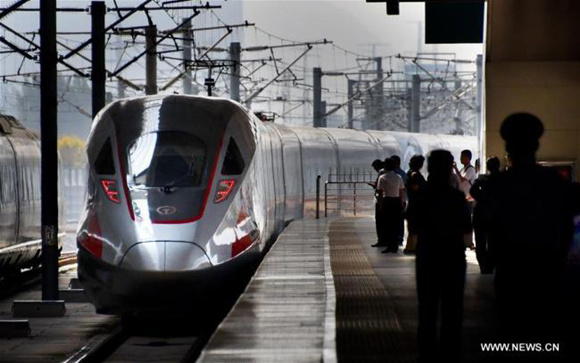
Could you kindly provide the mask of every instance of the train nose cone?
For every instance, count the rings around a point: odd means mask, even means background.
[[[193,243],[181,242],[165,242],[166,249],[165,262],[165,271],[181,271],[198,270],[212,266],[209,259],[202,248]]]
[[[196,270],[206,268],[211,266],[210,261],[202,248],[193,243],[185,242],[161,241],[163,242],[143,242],[133,245],[125,254],[120,264],[120,267],[132,270],[161,272],[166,271],[174,272]]]

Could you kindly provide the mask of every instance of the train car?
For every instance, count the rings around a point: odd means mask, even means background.
[[[40,138],[38,134],[25,128],[18,120],[11,116],[0,115],[0,278],[25,268],[37,267],[40,263],[41,249],[41,220],[40,215],[41,207],[40,170]],[[62,198],[59,198],[59,214],[63,216]]]
[[[396,154],[404,155],[407,150],[401,145],[413,144],[417,152],[425,151],[417,135],[373,131],[296,127],[263,122],[239,104],[231,100],[193,96],[168,95],[140,97],[116,101],[101,111],[93,123],[87,144],[89,167],[88,195],[77,233],[79,277],[98,312],[119,314],[165,310],[180,306],[191,308],[223,290],[241,273],[254,270],[266,250],[289,222],[313,214],[315,207],[316,176],[321,175],[323,180],[333,173],[370,171],[371,160]],[[475,150],[475,137],[467,141]],[[442,136],[429,139],[445,143]]]

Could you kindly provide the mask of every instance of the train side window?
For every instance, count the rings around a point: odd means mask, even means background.
[[[221,172],[222,175],[239,175],[243,172],[245,165],[243,158],[239,149],[234,139],[230,137],[230,139],[225,156],[224,161]]]
[[[97,174],[106,175],[113,175],[116,173],[113,158],[112,148],[110,138],[105,143],[99,153],[94,164],[95,170]]]

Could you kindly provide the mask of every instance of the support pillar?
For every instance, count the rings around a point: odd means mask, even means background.
[[[347,97],[349,101],[347,107],[347,113],[348,127],[349,129],[353,129],[354,110],[352,97],[353,99],[354,95],[354,92],[355,80],[350,80],[350,79],[346,82],[348,82],[348,91]]]
[[[413,132],[413,117],[412,96],[412,88],[409,87],[407,82],[406,91],[406,100],[407,120],[407,132]]]
[[[101,109],[105,106],[106,90],[106,76],[105,53],[105,21],[106,7],[104,2],[100,1],[91,1],[91,34],[92,38],[91,55],[92,108],[93,119]]]
[[[384,117],[384,91],[383,93],[384,86],[382,82],[374,87],[373,92],[373,120],[372,122],[376,125],[374,129],[380,130],[385,130]],[[375,57],[376,66],[376,70],[377,74],[376,82],[380,81],[384,76],[382,65],[382,57]]]
[[[230,45],[230,59],[232,63],[231,69],[230,84],[230,98],[235,101],[240,102],[240,73],[241,51],[241,44],[238,42],[232,42]]]
[[[157,35],[157,26],[148,26],[146,29],[146,47],[147,51],[146,58],[146,88],[145,86],[146,95],[152,95],[157,94],[157,53],[155,44]]]
[[[191,28],[191,20],[187,20],[183,26],[183,33],[184,37],[183,42],[183,50],[184,68],[185,74],[182,79],[183,85],[183,94],[188,95],[192,94],[192,89],[191,70],[189,69],[190,63],[192,59],[192,48],[193,44]]]
[[[40,48],[41,88],[40,122],[41,136],[41,209],[42,263],[42,300],[58,300],[58,187],[57,122],[57,58],[56,35],[56,0],[42,0],[40,4],[40,31],[42,35]]]
[[[421,99],[420,94],[421,84],[420,75],[413,75],[412,78],[411,104],[412,105],[411,116],[412,132],[420,132],[420,113]]]
[[[477,76],[477,89],[476,112],[477,112],[476,123],[474,126],[474,134],[480,138],[482,137],[483,133],[483,57],[480,53],[476,58]]]
[[[315,67],[313,70],[313,127],[322,127],[322,114],[323,116],[322,109],[322,72],[321,68]]]

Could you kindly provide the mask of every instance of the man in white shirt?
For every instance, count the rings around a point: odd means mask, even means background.
[[[375,182],[368,183],[375,191],[375,223],[377,235],[377,243],[370,245],[373,247],[386,247],[383,234],[383,220],[380,205],[380,201],[377,192],[377,187],[379,178],[386,172],[383,168],[383,161],[379,159],[375,159],[372,164],[373,169],[378,173]]]
[[[476,169],[471,164],[472,154],[470,150],[463,150],[461,153],[460,160],[463,167],[460,171],[454,163],[455,172],[459,180],[459,189],[464,192],[465,195],[468,202],[472,203],[473,200],[470,194],[470,190],[477,177]]]
[[[392,155],[390,159],[393,159],[395,163],[395,167],[394,172],[400,176],[403,180],[404,184],[407,185],[408,177],[407,173],[401,168],[401,158],[397,155]],[[404,232],[404,213],[401,213],[401,217],[399,223],[399,231],[400,235],[398,237],[398,242],[399,246],[403,246]],[[404,190],[403,195],[403,211],[405,210],[406,204],[408,200],[406,193]]]
[[[395,173],[395,162],[389,158],[384,163],[385,174],[381,175],[378,181],[377,190],[379,197],[382,212],[385,240],[386,238],[387,248],[383,253],[398,253],[398,240],[400,233],[400,220],[403,209],[404,197],[404,184],[403,180],[399,175]]]

